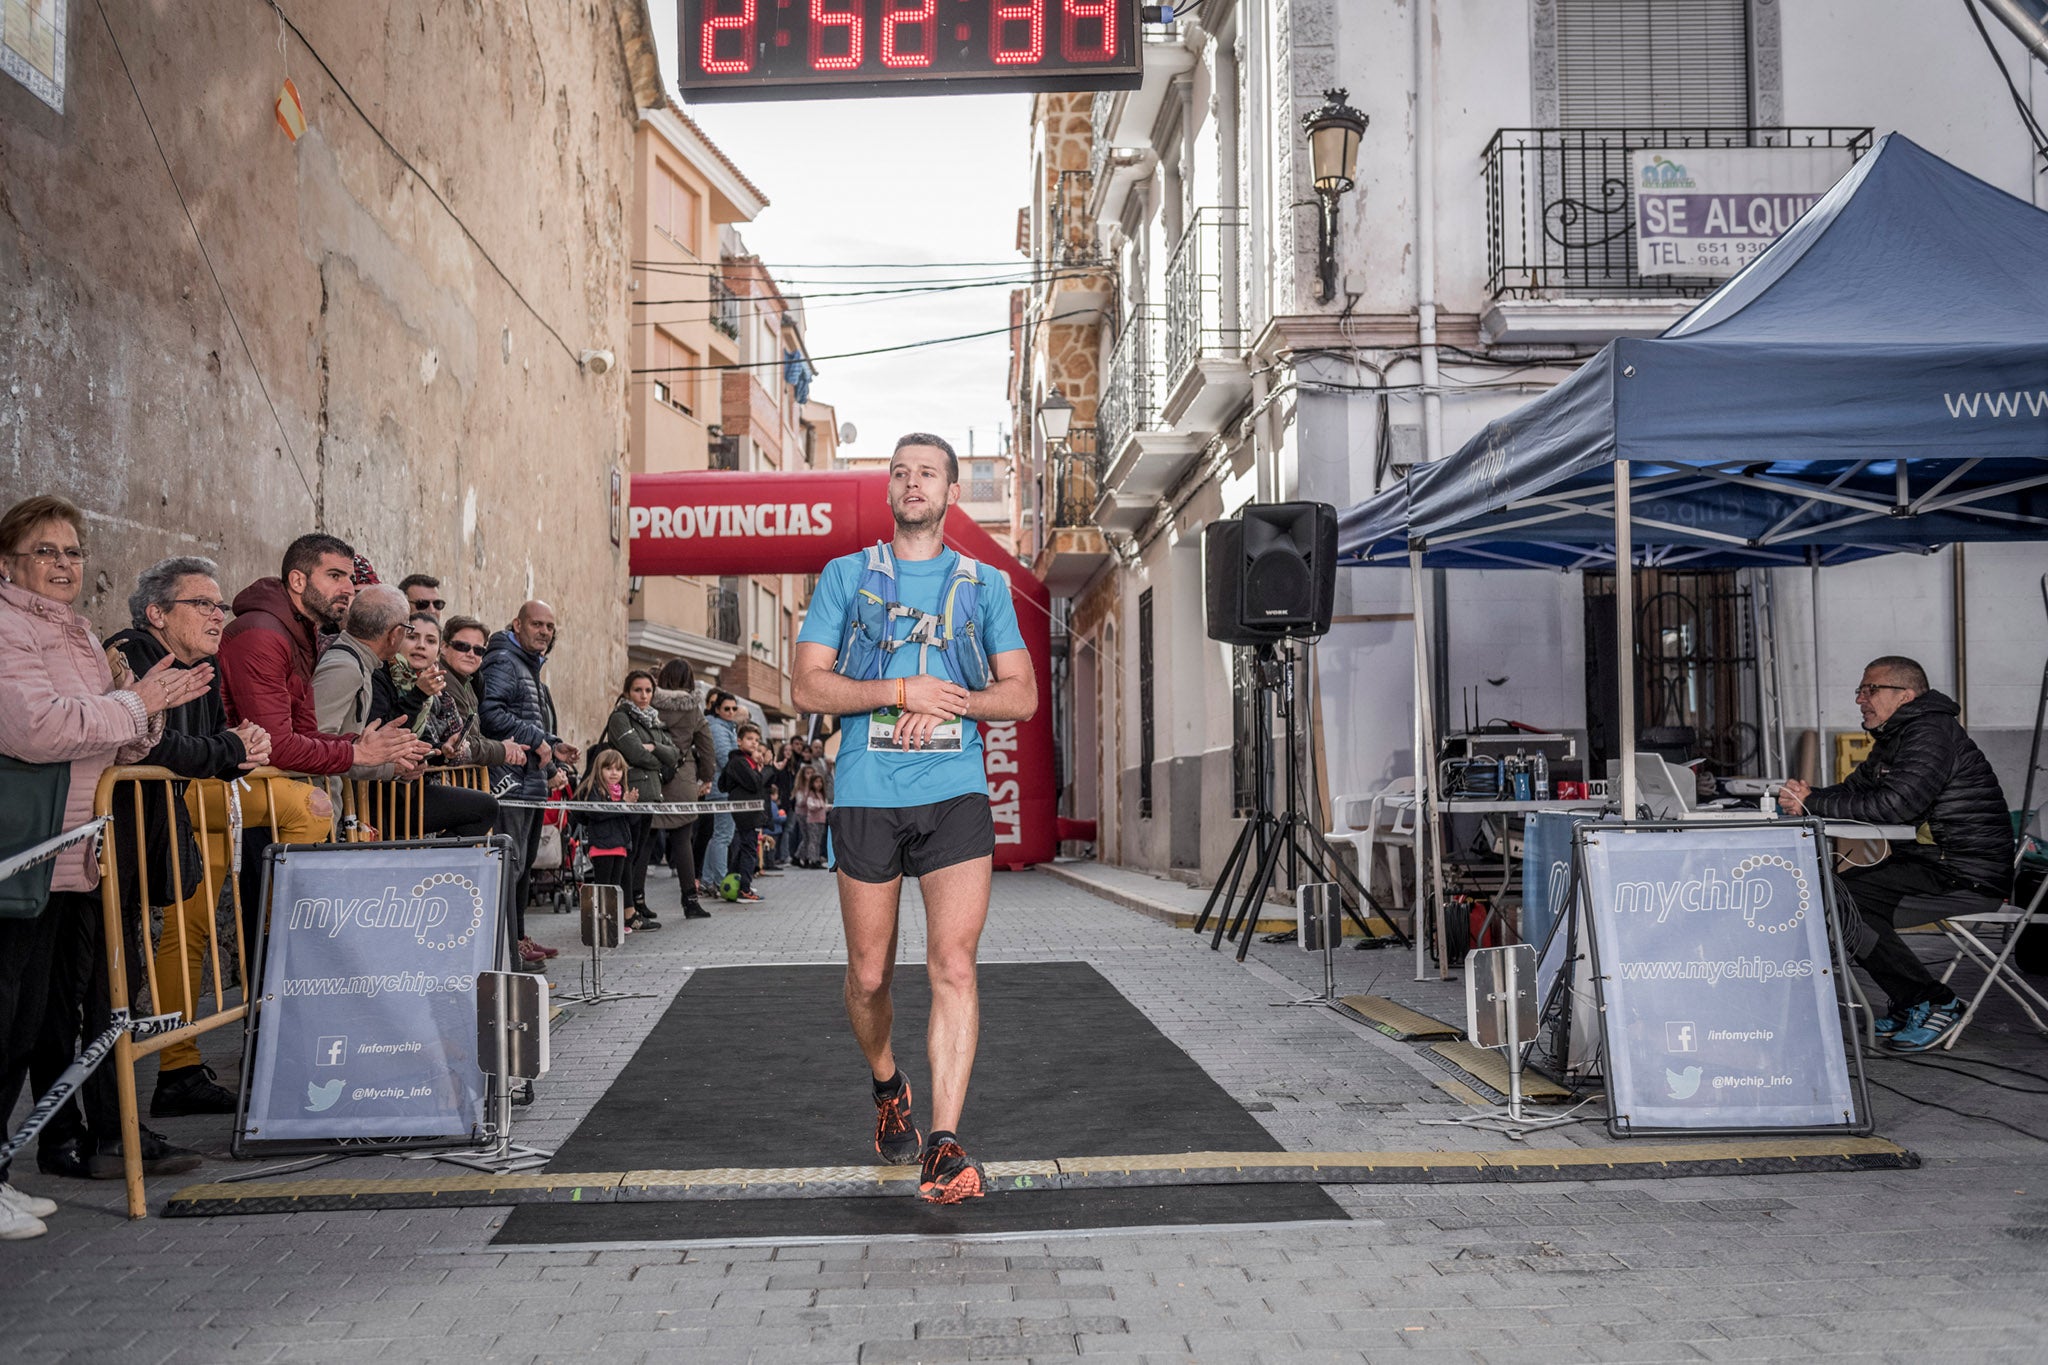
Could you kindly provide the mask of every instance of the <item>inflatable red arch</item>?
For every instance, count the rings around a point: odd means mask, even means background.
[[[677,473],[634,476],[631,483],[629,566],[636,576],[816,573],[832,559],[894,536],[885,471]],[[1051,598],[1040,580],[973,521],[956,510],[947,517],[945,541],[953,549],[1008,574],[1019,625],[1038,680],[1039,705],[1031,721],[982,726],[996,841],[995,865],[1014,868],[1052,860],[1060,837],[1093,839],[1093,827],[1058,819],[1051,706]]]

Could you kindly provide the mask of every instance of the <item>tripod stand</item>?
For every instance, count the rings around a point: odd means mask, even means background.
[[[1368,906],[1391,928],[1394,942],[1408,942],[1370,895],[1363,882],[1335,857],[1320,831],[1301,813],[1297,758],[1299,731],[1296,704],[1299,656],[1292,640],[1256,644],[1254,663],[1256,711],[1253,739],[1256,772],[1254,813],[1245,823],[1193,930],[1200,934],[1215,913],[1216,923],[1210,947],[1217,951],[1226,937],[1238,943],[1236,960],[1244,961],[1257,923],[1257,913],[1274,881],[1283,851],[1289,858],[1290,877],[1304,863],[1321,882],[1338,882],[1355,898],[1343,911],[1369,938],[1380,938],[1361,913]],[[1278,705],[1283,731],[1284,810],[1274,813],[1271,791],[1273,773],[1269,737],[1269,703]],[[1240,902],[1237,891],[1247,872],[1252,876]]]

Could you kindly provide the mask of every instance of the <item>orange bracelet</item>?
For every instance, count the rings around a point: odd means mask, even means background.
[[[906,679],[898,678],[897,709],[901,711],[907,711],[907,683]]]

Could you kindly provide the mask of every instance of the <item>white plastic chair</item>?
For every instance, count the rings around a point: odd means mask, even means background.
[[[1332,801],[1332,829],[1324,834],[1329,844],[1348,843],[1355,852],[1361,882],[1370,884],[1376,849],[1384,854],[1394,908],[1406,908],[1406,883],[1402,874],[1400,851],[1405,846],[1413,856],[1415,845],[1414,777],[1397,778],[1377,793],[1340,795]],[[1362,825],[1353,822],[1354,808],[1366,806],[1366,818]],[[1411,801],[1398,805],[1389,799],[1406,795]]]

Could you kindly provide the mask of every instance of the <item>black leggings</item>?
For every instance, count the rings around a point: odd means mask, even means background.
[[[710,821],[693,819],[689,823],[672,828],[656,831],[656,837],[664,841],[667,860],[678,879],[679,893],[684,903],[688,904],[696,899],[695,887],[697,862],[695,837],[697,825],[708,825]]]
[[[1842,907],[1844,937],[1851,954],[1886,995],[1895,1016],[1924,1001],[1945,1001],[1954,993],[1938,981],[1898,932],[1897,909],[1905,897],[1938,894],[1952,888],[1935,868],[1895,856],[1871,867],[1846,870],[1838,880],[1853,904]],[[1907,916],[1906,928],[1926,922],[1925,914]]]

